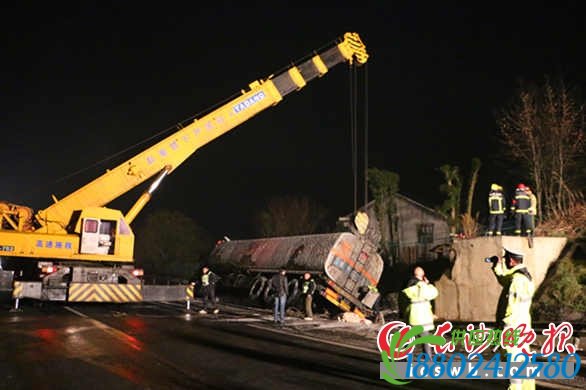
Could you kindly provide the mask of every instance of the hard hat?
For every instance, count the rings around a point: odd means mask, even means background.
[[[523,252],[520,251],[515,249],[509,248],[504,248],[504,255],[505,257],[509,257],[520,262],[523,262],[523,258],[524,256]]]
[[[491,190],[496,191],[500,190],[502,188],[497,184],[493,183],[492,185],[491,183]]]
[[[526,187],[523,183],[519,183],[521,184],[518,184],[517,188],[520,189],[526,189]]]

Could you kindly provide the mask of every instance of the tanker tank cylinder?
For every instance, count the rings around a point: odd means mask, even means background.
[[[211,257],[217,264],[230,264],[245,268],[251,268],[268,269],[277,271],[280,267],[284,267],[291,271],[298,270],[305,270],[319,272],[323,272],[325,260],[342,233],[334,233],[332,234],[325,234],[279,237],[244,240],[236,240],[228,241],[216,246],[212,252]]]

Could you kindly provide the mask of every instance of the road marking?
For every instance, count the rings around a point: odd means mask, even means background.
[[[248,326],[277,333],[288,335],[292,335],[299,338],[314,341],[346,348],[349,348],[375,354],[379,357],[380,352],[354,345],[341,343],[310,336],[297,334],[269,327],[252,324],[254,322],[269,321],[273,316],[251,312],[249,315],[255,316],[256,318],[252,318],[230,319],[226,318],[222,319],[215,319],[216,321],[231,322],[239,322],[248,323]],[[180,306],[178,304],[169,302],[155,302],[158,304],[162,304],[176,307]],[[306,321],[298,321],[298,325],[316,325],[315,323],[311,324]],[[229,304],[223,304],[226,308],[233,309],[233,306]],[[258,318],[262,316],[266,318],[264,319]]]
[[[220,318],[215,321],[226,322],[262,322],[263,320],[259,318]]]
[[[81,317],[86,319],[92,323],[96,327],[113,336],[117,338],[121,341],[128,345],[132,348],[139,351],[143,349],[143,343],[138,340],[132,336],[124,332],[110,326],[105,323],[95,319],[68,306],[65,306],[65,309]]]
[[[196,383],[200,383],[200,379],[190,372],[178,365],[145,348],[145,344],[133,336],[125,332],[108,325],[105,323],[91,317],[65,305],[65,309],[81,317],[86,319],[96,327],[113,336],[142,354],[148,356],[155,361],[175,370]],[[107,363],[94,361],[92,359],[91,363],[98,365],[100,365],[106,369],[111,369]],[[137,384],[144,385],[141,381],[132,380]]]
[[[277,333],[304,339],[332,345],[347,348],[358,350],[365,352],[374,354],[380,357],[380,353],[372,349],[368,349],[363,347],[327,340],[321,338],[293,333],[282,330],[272,328],[253,324],[249,324],[248,326]]]
[[[88,316],[68,306],[65,306],[65,309],[81,317],[85,318],[89,318]]]
[[[258,329],[317,342],[360,351],[380,356],[380,352],[355,345],[332,341],[307,335],[303,335],[273,328],[269,326],[264,326],[251,323],[265,321],[265,320],[258,318],[233,318],[215,319],[216,321],[235,322],[248,322],[247,326]],[[117,337],[135,349],[142,347],[141,342],[128,334],[91,317],[65,305],[65,309],[92,322],[95,326]],[[565,389],[575,389],[575,387],[567,386],[556,383],[552,383],[542,380],[536,380],[536,383],[546,388]],[[173,363],[165,360],[150,352],[146,351],[140,351],[151,355],[156,359],[172,367],[194,379],[192,375]],[[462,385],[466,388],[471,388],[469,383],[461,383],[450,381],[456,388]],[[182,305],[169,302],[156,302],[156,304],[163,304],[177,307]],[[255,313],[250,314],[261,317],[261,314]],[[129,338],[136,343],[130,342]],[[138,347],[136,342],[140,343]],[[271,316],[263,316],[267,318]],[[482,385],[479,389],[484,387]]]

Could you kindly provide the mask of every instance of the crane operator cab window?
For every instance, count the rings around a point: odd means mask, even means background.
[[[84,219],[81,241],[81,253],[92,254],[114,254],[114,247],[116,235],[116,221],[108,220],[103,220],[91,218]]]

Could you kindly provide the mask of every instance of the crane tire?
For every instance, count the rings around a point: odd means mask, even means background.
[[[265,288],[266,283],[268,279],[262,276],[257,276],[253,281],[251,287],[249,291],[249,298],[253,300],[257,300]]]

